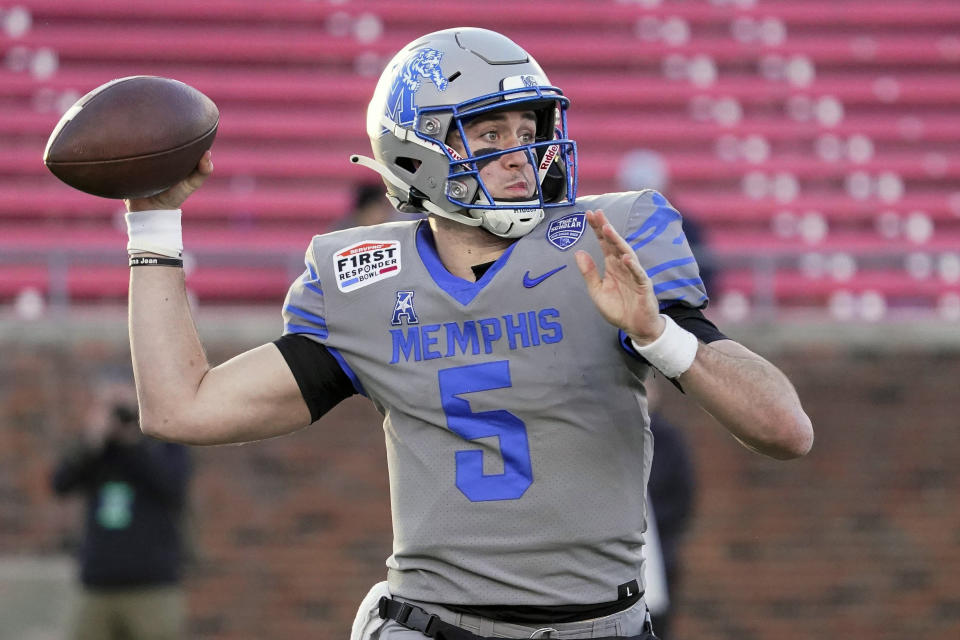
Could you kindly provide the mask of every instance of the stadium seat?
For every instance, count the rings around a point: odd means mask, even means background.
[[[823,306],[832,291],[871,289],[900,300],[931,300],[937,287],[891,268],[913,252],[944,253],[960,245],[960,122],[957,118],[960,3],[950,0],[875,2],[871,0],[733,3],[611,3],[598,12],[594,3],[532,0],[483,23],[520,40],[571,98],[570,133],[579,142],[581,194],[622,189],[618,174],[624,154],[639,147],[662,151],[672,170],[666,193],[686,217],[700,222],[718,259],[730,265],[719,282],[720,293],[748,288],[756,272],[739,266],[744,256],[766,260],[777,268],[771,295],[783,304]],[[428,29],[475,22],[475,6],[453,3],[434,13],[415,0],[354,0],[348,3],[236,0],[129,2],[125,0],[27,0],[17,3],[32,16],[25,30],[0,32],[0,206],[0,304],[28,285],[80,301],[123,297],[126,271],[111,264],[123,244],[120,203],[79,194],[56,181],[40,163],[44,142],[65,108],[83,94],[113,78],[141,74],[172,76],[204,90],[222,110],[215,148],[217,174],[188,204],[187,245],[199,261],[190,285],[201,300],[262,302],[294,277],[309,236],[332,227],[349,210],[353,185],[375,176],[347,162],[349,153],[368,153],[364,112],[380,68],[398,47]],[[808,278],[795,263],[808,250],[856,256],[855,283]],[[68,261],[66,285],[51,281],[45,253],[61,253]],[[892,262],[874,265],[863,256],[890,255]],[[88,262],[101,253],[111,261]]]

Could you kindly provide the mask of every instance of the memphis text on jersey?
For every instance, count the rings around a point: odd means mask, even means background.
[[[560,342],[563,338],[563,330],[560,320],[560,312],[554,308],[545,308],[538,311],[524,311],[486,318],[438,324],[412,324],[400,329],[390,329],[392,340],[392,353],[390,364],[396,364],[402,361],[417,361],[466,355],[491,354],[497,346],[506,345],[512,350]]]

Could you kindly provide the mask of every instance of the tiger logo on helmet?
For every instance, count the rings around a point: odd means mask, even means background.
[[[438,91],[443,91],[447,88],[448,82],[444,76],[440,64],[444,53],[432,48],[426,48],[418,51],[405,63],[396,75],[387,103],[386,116],[401,126],[409,126],[413,124],[416,117],[416,109],[415,98],[423,80],[429,80],[435,85]]]

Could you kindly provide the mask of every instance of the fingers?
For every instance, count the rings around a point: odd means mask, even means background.
[[[644,284],[649,281],[649,278],[637,259],[635,254],[631,254],[622,256],[621,260],[623,264],[632,276],[637,284]]]
[[[608,265],[613,265],[624,268],[634,279],[639,284],[646,282],[648,278],[631,246],[613,227],[607,220],[602,210],[586,211],[587,220],[597,237],[606,261]]]
[[[604,226],[609,224],[602,210],[590,211],[589,209],[586,213],[586,218],[602,247],[604,247],[606,243],[606,239],[603,230]]]
[[[212,152],[208,149],[203,155],[198,165],[198,170],[202,172],[204,175],[208,175],[213,172]]]
[[[599,274],[595,263],[590,255],[584,251],[580,250],[575,253],[575,260],[580,271],[586,283],[589,290],[593,290],[599,287],[601,283],[601,278]]]
[[[188,178],[188,181],[198,177],[202,178],[200,184],[212,173],[214,168],[212,160],[212,154],[209,150],[204,153],[199,162],[198,165],[194,171]]]
[[[608,256],[612,254],[617,256],[627,253],[632,253],[632,250],[607,220],[602,210],[586,211],[587,219],[600,243],[605,255]]]
[[[184,199],[191,193],[200,187],[213,171],[212,154],[208,149],[203,155],[194,171],[181,183],[183,187],[183,195]],[[181,185],[175,185],[170,191],[176,191]]]
[[[125,200],[128,211],[163,209],[178,209],[187,198],[195,191],[201,187],[213,171],[212,154],[208,149],[203,155],[194,171],[183,180],[163,192],[149,198]]]

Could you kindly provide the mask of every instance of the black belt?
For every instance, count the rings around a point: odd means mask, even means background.
[[[457,626],[442,621],[437,615],[429,613],[423,609],[405,602],[394,600],[384,596],[378,602],[378,612],[380,618],[394,620],[399,624],[409,629],[421,632],[424,636],[441,640],[496,640],[498,639],[481,637]],[[657,640],[652,631],[649,615],[644,624],[644,633],[638,636],[598,638],[594,640]]]

